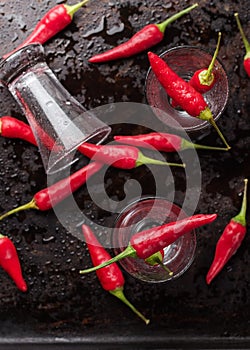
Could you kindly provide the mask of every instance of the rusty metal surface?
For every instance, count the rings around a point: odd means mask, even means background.
[[[28,294],[21,294],[1,269],[0,274],[0,344],[22,342],[30,341],[60,343],[72,341],[81,346],[108,344],[111,350],[113,343],[136,348],[142,344],[146,347],[156,348],[181,346],[195,348],[195,343],[203,346],[229,348],[241,344],[242,348],[250,347],[250,306],[249,283],[250,239],[249,232],[238,252],[226,266],[215,283],[208,287],[205,282],[205,275],[211,261],[215,244],[226,223],[239,210],[244,178],[250,176],[249,157],[250,132],[249,113],[249,80],[243,70],[242,62],[245,51],[233,15],[237,10],[249,39],[250,0],[201,1],[198,9],[172,24],[167,30],[163,41],[153,49],[159,54],[169,48],[179,45],[199,45],[212,53],[215,47],[219,29],[223,34],[219,58],[223,63],[229,78],[230,96],[226,110],[218,123],[232,147],[230,152],[218,154],[206,151],[200,158],[202,173],[202,191],[197,212],[219,212],[219,218],[213,226],[214,233],[205,227],[201,232],[206,238],[200,239],[195,260],[188,272],[173,283],[152,285],[140,282],[127,275],[125,291],[128,298],[151,319],[151,324],[146,326],[115,298],[103,291],[94,274],[79,277],[78,269],[89,266],[90,260],[83,243],[72,236],[62,227],[52,211],[42,213],[35,211],[24,212],[0,222],[0,232],[9,235],[16,244],[29,288]],[[134,102],[145,103],[144,84],[149,64],[145,53],[112,64],[92,65],[86,60],[93,54],[114,46],[127,39],[145,24],[159,22],[193,2],[136,0],[126,1],[91,1],[76,14],[72,23],[64,30],[44,45],[48,64],[65,87],[88,109],[112,102]],[[22,141],[0,138],[0,208],[1,212],[30,200],[35,192],[46,186],[46,179],[37,149]],[[0,55],[10,51],[26,37],[43,14],[59,2],[36,0],[0,0]],[[123,183],[129,176],[140,180],[146,194],[153,194],[150,175],[143,167],[131,172],[109,169],[106,180],[108,195],[123,198]],[[76,193],[76,199],[89,214],[107,223],[116,219],[111,215],[105,215],[92,202],[85,187]],[[26,120],[4,87],[0,87],[0,115],[8,114]],[[217,134],[212,131],[201,141],[211,144],[218,142]],[[177,176],[179,199],[184,195],[183,178]],[[116,125],[113,135],[121,129]]]

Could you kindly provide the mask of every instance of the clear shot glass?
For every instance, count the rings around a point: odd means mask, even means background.
[[[182,219],[187,216],[180,207],[163,198],[157,198],[147,197],[136,200],[123,209],[116,221],[112,236],[112,241],[115,255],[121,253],[127,246],[131,237],[138,232],[166,223]],[[196,247],[196,235],[194,230],[184,235],[170,245],[164,248],[164,256],[162,262],[166,269],[161,265],[151,266],[142,259],[129,257],[119,261],[122,267],[132,276],[143,281],[151,283],[156,283],[168,281],[178,278],[189,268],[194,259]]]
[[[19,104],[31,127],[38,145],[40,153],[46,173],[51,174],[61,170],[70,165],[78,159],[74,155],[77,148],[80,144],[86,141],[98,144],[104,140],[110,132],[110,127],[105,124],[92,113],[88,111],[63,87],[45,61],[45,56],[43,46],[37,43],[28,45],[14,53],[6,59],[0,62],[0,81],[6,85],[13,96]]]
[[[171,105],[171,99],[167,94],[150,68],[147,73],[145,85],[145,91],[147,102],[151,106],[154,113],[164,124],[175,129],[184,129],[187,133],[200,135],[209,131],[210,123],[192,116],[178,107],[174,108]],[[201,48],[189,46],[180,46],[168,50],[162,53],[160,56],[177,74],[187,81],[193,76],[194,72],[200,69],[208,67],[213,57],[207,52]],[[227,75],[221,63],[216,58],[213,71],[214,75],[215,73],[216,82],[212,89],[204,94],[203,97],[211,110],[215,121],[219,119],[225,108],[228,100],[229,90]]]

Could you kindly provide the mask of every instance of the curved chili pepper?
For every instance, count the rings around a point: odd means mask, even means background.
[[[0,133],[3,137],[14,138],[18,138],[26,141],[34,145],[37,145],[34,135],[29,125],[28,125],[20,120],[17,119],[9,116],[4,116],[0,118]]]
[[[214,259],[209,270],[207,274],[206,279],[207,284],[210,284],[211,282],[218,274],[229,260],[236,252],[240,246],[245,236],[246,232],[246,220],[247,198],[247,184],[248,180],[245,179],[244,193],[242,202],[242,206],[239,214],[232,218],[225,228],[222,234],[217,243],[215,253]]]
[[[122,301],[126,305],[138,316],[147,324],[151,321],[145,318],[127,299],[124,294],[123,290],[125,282],[122,272],[116,263],[114,263],[96,272],[98,278],[104,290],[108,291],[110,293]],[[103,248],[91,229],[86,225],[82,225],[82,230],[91,258],[93,265],[96,266],[107,261],[111,258],[110,254]]]
[[[3,56],[3,58],[6,58],[19,49],[20,49],[26,45],[33,43],[38,43],[43,44],[62,30],[68,25],[70,24],[76,11],[88,2],[88,0],[86,0],[74,5],[60,4],[55,6],[46,13],[43,17],[38,23],[30,35],[15,49],[11,52]]]
[[[166,27],[177,19],[186,14],[199,5],[197,3],[177,13],[169,18],[163,22],[159,24],[150,24],[146,26],[134,35],[127,41],[103,53],[95,55],[89,59],[89,62],[96,63],[105,62],[122,58],[126,58],[134,55],[146,50],[162,41]]]
[[[114,262],[116,262],[124,258],[131,257],[137,258],[146,259],[157,252],[175,242],[178,238],[191,231],[199,227],[212,222],[217,218],[217,214],[198,214],[178,221],[169,223],[136,233],[130,240],[129,245],[119,254],[108,261],[97,266],[92,268],[79,271],[83,274],[95,271],[108,265]]]
[[[250,44],[246,37],[239,19],[238,13],[234,13],[235,17],[240,33],[245,47],[246,53],[244,57],[243,65],[244,65],[245,70],[249,77],[250,77]]]
[[[72,193],[74,192],[82,185],[95,173],[102,167],[102,164],[95,162],[93,162],[80,169],[66,178],[61,180],[50,186],[37,192],[34,196],[30,202],[18,207],[13,209],[6,213],[0,216],[0,220],[1,220],[12,214],[25,210],[30,209],[36,209],[41,211],[45,211],[50,209],[66,198]]]
[[[154,73],[162,86],[170,97],[175,100],[177,104],[191,116],[199,118],[199,119],[208,121],[216,130],[222,140],[228,149],[231,149],[215,122],[212,113],[205,100],[203,96],[197,91],[187,82],[175,73],[168,65],[165,61],[155,54],[149,51],[148,56],[151,67]]]
[[[24,292],[28,291],[27,290],[27,285],[22,275],[22,272],[20,263],[18,255],[15,247],[13,243],[8,237],[1,234],[0,235],[0,265],[7,273],[12,279],[15,283],[18,288],[19,289]]]
[[[184,167],[186,166],[184,164],[172,163],[162,161],[150,158],[143,155],[137,148],[132,146],[114,145],[98,145],[87,143],[85,142],[78,147],[78,150],[83,154],[89,158],[118,168],[125,169],[130,169],[146,164],[164,165]]]
[[[139,147],[148,148],[154,148],[159,151],[166,152],[171,152],[182,151],[182,150],[195,148],[196,149],[221,150],[228,150],[228,148],[224,148],[208,146],[193,143],[177,135],[165,133],[150,132],[152,133],[130,136],[122,136],[118,135],[114,136],[114,140],[118,142]]]
[[[213,56],[208,68],[204,68],[197,70],[189,81],[189,84],[195,88],[195,90],[203,94],[207,92],[212,89],[216,82],[216,76],[213,72],[213,70],[216,58],[218,54],[220,45],[221,37],[221,32],[219,32],[218,35],[218,40],[217,44],[216,49]]]

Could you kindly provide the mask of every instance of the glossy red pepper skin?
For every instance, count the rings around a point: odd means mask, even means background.
[[[217,218],[217,214],[197,214],[175,222],[171,222],[163,225],[139,232],[132,236],[128,245],[122,252],[111,259],[95,267],[79,271],[83,274],[91,272],[96,271],[107,266],[124,258],[130,257],[137,258],[146,259],[150,257],[154,254],[160,251],[174,242],[180,237],[197,228],[212,222]]]
[[[168,65],[165,61],[155,54],[149,51],[148,56],[151,67],[153,71],[160,83],[166,91],[169,96],[180,106],[188,113],[192,116],[196,117],[200,117],[201,113],[208,109],[208,105],[202,95],[198,92],[187,82],[175,73]]]
[[[9,116],[4,116],[0,118],[0,133],[3,137],[14,138],[18,138],[26,141],[34,145],[38,145],[37,144],[30,126],[20,120],[17,119]]]
[[[145,164],[166,165],[184,167],[186,166],[184,164],[172,163],[162,161],[144,156],[139,150],[139,149],[133,146],[115,145],[100,145],[90,144],[85,142],[78,147],[79,151],[90,159],[110,165],[114,167],[125,169],[132,169],[139,166]]]
[[[95,55],[89,59],[89,63],[96,63],[107,62],[113,60],[130,57],[148,49],[162,41],[164,35],[158,28],[155,24],[149,24],[130,38],[129,40],[103,53]]]
[[[244,68],[248,76],[250,77],[250,53],[249,51],[248,56],[245,56],[245,57],[243,62]]]
[[[74,192],[81,186],[94,174],[102,168],[102,164],[96,162],[92,162],[87,165],[74,173],[67,178],[61,180],[47,188],[40,191],[35,194],[33,198],[35,203],[39,210],[45,211],[50,209],[59,203],[67,197]]]
[[[218,39],[215,51],[208,67],[197,70],[189,81],[189,84],[194,87],[196,91],[200,92],[202,94],[207,92],[211,90],[215,84],[217,79],[216,73],[214,71],[213,73],[215,61],[218,54],[220,45],[221,37],[221,32],[219,32],[218,35]]]
[[[15,283],[19,290],[23,292],[27,292],[27,285],[23,277],[20,263],[18,255],[15,247],[12,241],[6,236],[0,235],[0,265],[4,270],[12,279]]]
[[[179,136],[172,134],[152,132],[152,133],[138,135],[130,136],[120,136],[118,135],[114,136],[114,140],[117,142],[145,148],[150,148],[152,147],[160,151],[169,152],[173,152],[181,150],[182,144],[182,140]]]
[[[8,56],[26,45],[33,43],[38,43],[43,44],[62,30],[71,23],[74,14],[80,7],[84,5],[87,1],[81,1],[83,2],[71,6],[63,4],[56,5],[45,14],[42,19],[38,22],[36,26],[32,32],[16,49],[9,53],[3,56],[3,58],[7,58]]]
[[[96,271],[97,276],[104,290],[106,290],[119,299],[126,305],[138,316],[147,324],[151,322],[143,316],[127,299],[124,294],[123,290],[124,288],[125,280],[121,270],[117,264],[114,263],[100,270]],[[111,256],[110,255],[99,242],[91,229],[86,225],[82,225],[82,231],[90,254],[93,265],[96,266],[110,260]]]
[[[219,273],[232,256],[233,256],[240,246],[245,236],[246,232],[246,227],[245,227],[238,223],[233,220],[231,220],[225,228],[220,238],[217,243],[216,248],[214,259],[210,268],[207,274],[206,279],[207,284],[210,284],[211,282]]]
[[[138,149],[134,147],[129,147],[121,146],[117,147],[96,145],[85,143],[80,145],[78,149],[81,153],[92,159],[93,157],[103,163],[109,164],[119,168],[130,169],[138,166],[144,164],[154,164],[167,165],[183,166],[183,164],[179,164],[163,162],[153,159],[144,156]],[[20,130],[17,134],[15,124],[19,124],[19,121],[14,118],[8,117],[12,119],[14,123],[9,123],[8,132],[5,132],[5,136],[12,137],[17,137],[16,134],[20,138],[24,139],[32,143],[36,142],[31,129],[30,126],[24,123],[20,124]],[[38,129],[38,133],[40,133],[40,138],[48,149],[52,149],[54,151],[60,151],[60,145],[56,145],[53,139],[42,130]],[[0,132],[1,130],[1,118],[0,120]]]
[[[172,16],[165,21],[159,24],[151,24],[147,25],[131,37],[128,41],[121,44],[103,53],[95,55],[89,59],[89,62],[94,63],[99,63],[104,62],[130,57],[148,49],[162,41],[166,27],[171,23],[193,9],[199,5],[195,4],[187,8]]]
[[[211,82],[208,84],[207,85],[202,83],[201,80],[200,75],[206,70],[202,69],[199,69],[201,70],[196,71],[192,77],[189,81],[189,83],[194,89],[202,94],[203,94],[211,90],[214,86],[216,82],[215,74],[213,73]]]
[[[168,223],[158,227],[139,232],[131,237],[130,244],[136,252],[138,258],[145,259],[176,241],[180,237],[185,234],[199,227],[212,222],[217,218],[217,214],[199,214],[174,222]]]
[[[204,120],[208,121],[216,130],[221,139],[226,146],[228,151],[231,148],[228,144],[222,133],[219,129],[214,120],[213,115],[204,98],[202,94],[197,91],[187,82],[175,73],[169,66],[165,61],[155,54],[149,51],[148,56],[151,67],[156,77],[166,92],[173,100],[175,105],[179,106],[184,110],[191,116]]]
[[[103,288],[107,291],[112,291],[118,288],[123,288],[125,282],[124,277],[120,269],[116,263],[114,263],[100,270],[96,271],[99,280]],[[88,248],[93,265],[96,266],[104,262],[109,260],[111,257],[109,253],[103,248],[99,242],[91,229],[86,225],[82,225],[82,231]]]
[[[152,133],[130,136],[120,136],[118,135],[114,136],[114,140],[117,142],[144,148],[154,148],[159,151],[166,152],[174,152],[192,148],[198,149],[221,150],[227,150],[227,148],[223,148],[203,145],[195,144],[177,135],[165,133],[150,132]]]
[[[104,163],[118,168],[127,169],[132,169],[136,167],[136,162],[138,158],[139,152],[138,148],[133,147],[109,145],[98,145],[87,143],[86,142],[78,147],[78,151],[80,152],[89,158],[99,162],[99,161]]]
[[[18,212],[23,210],[32,209],[36,209],[41,211],[45,211],[50,209],[59,203],[66,198],[72,193],[74,192],[81,186],[95,173],[102,167],[102,164],[96,162],[92,162],[77,171],[66,178],[61,180],[50,186],[36,193],[33,198],[30,202],[19,207],[15,208],[4,214],[0,216],[0,220],[1,220],[10,215]]]
[[[213,261],[209,270],[207,274],[206,279],[207,284],[210,284],[212,280],[216,277],[226,264],[229,260],[236,252],[240,246],[246,234],[246,218],[247,196],[247,184],[249,180],[245,179],[244,195],[243,196],[242,205],[240,213],[230,220],[230,221],[226,226],[216,245],[215,255]]]
[[[248,40],[247,39],[242,27],[241,23],[239,19],[238,13],[234,13],[237,24],[239,30],[245,47],[246,53],[244,57],[243,65],[246,72],[249,78],[250,76],[250,44]]]

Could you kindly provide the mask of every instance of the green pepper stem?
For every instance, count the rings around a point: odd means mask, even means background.
[[[34,198],[28,203],[11,210],[0,216],[0,220],[2,220],[7,217],[11,215],[20,211],[26,210],[29,209],[39,209],[36,204]]]
[[[148,265],[155,266],[159,265],[166,271],[167,271],[170,276],[174,275],[173,274],[173,273],[168,267],[163,264],[162,259],[163,259],[162,255],[160,251],[159,251],[144,259],[144,260]]]
[[[226,146],[228,150],[231,148],[227,142],[219,128],[214,120],[211,110],[207,107],[200,113],[198,117],[199,119],[208,121],[215,129],[223,142]]]
[[[155,263],[156,263],[162,267],[169,275],[169,276],[173,276],[173,272],[165,265],[163,263],[160,259],[156,257],[155,259]]]
[[[126,305],[138,316],[147,324],[151,323],[150,322],[150,320],[146,318],[133,306],[125,296],[123,290],[122,286],[121,288],[118,288],[112,291],[109,291],[110,293],[119,299]]]
[[[93,272],[99,269],[107,266],[124,258],[131,257],[137,257],[137,255],[135,249],[129,244],[126,249],[119,254],[107,261],[106,261],[103,263],[88,269],[82,270],[79,271],[80,274],[86,274],[92,272]]]
[[[166,29],[167,26],[173,22],[178,19],[182,16],[188,13],[192,10],[198,6],[198,3],[196,3],[191,6],[175,14],[161,23],[157,24],[156,25],[161,32],[164,33]]]
[[[232,220],[237,222],[241,224],[242,226],[246,226],[246,219],[247,201],[247,189],[248,179],[244,179],[244,192],[243,196],[241,209],[238,215],[235,216]]]
[[[173,272],[165,265],[161,262],[159,262],[160,266],[167,272],[168,272],[169,276],[173,276]]]
[[[185,139],[182,139],[181,147],[181,151],[182,150],[193,148],[198,149],[215,150],[222,151],[227,151],[229,150],[227,146],[227,148],[219,147],[210,146],[197,144],[191,142]]]
[[[84,0],[84,1],[78,3],[74,5],[70,5],[64,4],[64,6],[66,9],[67,13],[71,18],[72,19],[75,13],[84,5],[88,2],[88,0]]]
[[[218,39],[216,49],[215,51],[212,59],[204,77],[203,78],[205,82],[209,80],[212,73],[212,71],[214,67],[215,61],[217,57],[219,50],[221,38],[221,32],[219,32],[218,35]]]
[[[250,44],[246,37],[245,33],[244,32],[240,21],[238,15],[238,13],[236,13],[234,14],[238,27],[238,28],[240,32],[245,48],[247,53],[250,52]]]
[[[213,118],[210,121],[209,119],[210,124],[214,127],[221,139],[226,146],[228,150],[231,148],[227,142],[224,136],[215,122]]]
[[[166,166],[166,165],[170,166],[174,166],[181,167],[185,168],[185,164],[181,163],[176,163],[166,162],[150,158],[143,155],[142,152],[139,151],[138,156],[136,163],[136,167],[146,164],[162,165]]]

